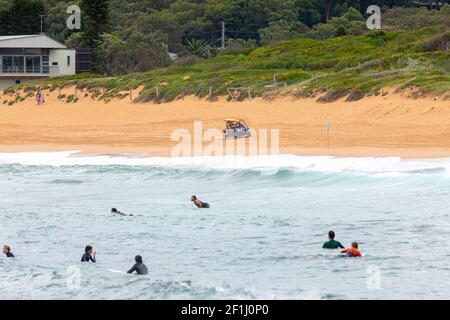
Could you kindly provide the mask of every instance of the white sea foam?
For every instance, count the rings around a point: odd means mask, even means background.
[[[450,173],[450,158],[420,159],[402,159],[398,157],[341,157],[319,156],[274,155],[251,157],[242,156],[204,157],[182,157],[178,158],[164,157],[148,157],[132,155],[112,155],[104,154],[88,155],[82,154],[77,151],[69,151],[65,152],[34,152],[0,153],[0,165],[13,164],[32,166],[85,166],[89,165],[96,166],[113,165],[136,166],[148,166],[174,168],[226,170],[242,170],[255,169],[270,172],[280,169],[290,169],[303,171],[324,172],[362,172],[376,174],[390,174],[437,172]]]

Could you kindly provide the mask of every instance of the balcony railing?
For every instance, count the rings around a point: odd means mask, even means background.
[[[59,75],[59,66],[49,66],[49,56],[23,55],[0,55],[0,75],[4,77],[11,76],[38,76],[40,77],[45,76],[55,76]]]
[[[39,77],[46,76],[51,76],[51,77],[60,75],[58,66],[53,66],[43,67],[38,70],[29,70],[31,69],[26,70],[17,68],[4,68],[0,66],[0,76],[6,77],[23,76],[29,77],[36,76],[41,76]]]

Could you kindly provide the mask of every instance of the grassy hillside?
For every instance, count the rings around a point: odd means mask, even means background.
[[[176,65],[146,73],[134,74],[113,78],[107,78],[96,75],[80,75],[70,78],[49,79],[41,82],[22,86],[29,93],[40,88],[49,88],[53,90],[59,87],[76,84],[80,88],[89,88],[93,98],[107,100],[116,97],[124,98],[128,90],[141,86],[145,87],[136,101],[169,101],[180,97],[182,93],[187,95],[192,94],[202,97],[209,96],[211,86],[213,96],[227,95],[229,88],[242,88],[240,99],[248,98],[249,88],[252,96],[270,96],[281,93],[307,97],[326,92],[320,99],[326,103],[347,95],[349,100],[356,100],[371,94],[380,94],[382,88],[396,86],[401,90],[415,87],[414,95],[432,94],[450,97],[450,33],[437,28],[425,28],[418,31],[373,32],[360,36],[345,36],[327,40],[297,39],[255,49],[230,50],[210,59],[200,59],[190,66]],[[270,86],[274,83],[274,75],[277,83],[284,83],[275,88]]]

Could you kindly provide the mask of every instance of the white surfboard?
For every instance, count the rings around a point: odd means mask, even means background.
[[[115,273],[126,274],[126,272],[118,270],[108,268],[110,269],[107,269],[111,272]]]

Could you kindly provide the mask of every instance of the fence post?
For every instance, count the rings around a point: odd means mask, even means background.
[[[159,103],[159,88],[157,85],[156,90],[157,103]]]
[[[252,87],[248,87],[248,97],[250,101],[252,99],[251,88]]]
[[[330,134],[332,126],[331,122],[327,122],[325,126],[327,134],[327,148],[330,149]]]
[[[212,99],[212,86],[209,86],[209,99]]]

